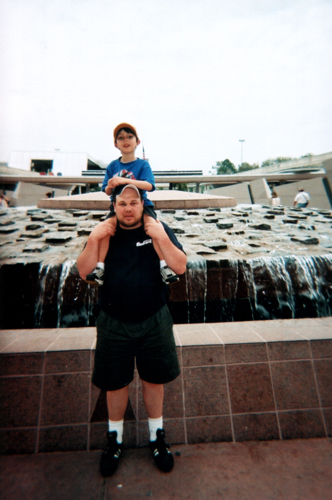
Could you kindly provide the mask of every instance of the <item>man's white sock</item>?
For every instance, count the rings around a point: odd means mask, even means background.
[[[120,444],[122,443],[123,435],[123,425],[124,421],[123,419],[119,421],[114,421],[108,420],[108,431],[111,432],[116,431],[117,433],[117,443]]]
[[[104,270],[105,269],[105,265],[104,262],[98,262],[97,265],[97,267],[103,269]]]
[[[150,441],[156,441],[157,437],[156,435],[157,429],[163,429],[163,418],[162,416],[159,418],[149,418],[148,421],[149,428],[150,434]]]
[[[166,261],[165,260],[161,260],[160,263],[160,268],[166,267],[167,265]]]

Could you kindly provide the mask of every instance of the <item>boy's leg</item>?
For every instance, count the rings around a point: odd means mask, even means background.
[[[104,281],[104,264],[107,253],[108,252],[110,237],[114,236],[116,229],[117,223],[115,215],[99,224],[106,224],[109,228],[109,234],[99,241],[98,254],[98,262],[96,268],[90,273],[86,277],[85,281],[89,283],[97,286],[101,286]]]
[[[164,257],[159,245],[155,240],[152,240],[154,248],[158,256],[160,261],[161,273],[163,281],[167,284],[170,284],[179,280],[178,276],[168,267],[166,262],[164,259]],[[144,213],[143,217],[144,223],[146,222],[149,215],[145,213]]]

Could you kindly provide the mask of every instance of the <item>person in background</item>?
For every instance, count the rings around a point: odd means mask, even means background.
[[[272,197],[271,204],[275,206],[280,205],[281,205],[281,201],[279,197],[278,196],[278,195],[274,189],[272,192]]]
[[[3,208],[8,208],[9,206],[9,201],[7,197],[3,194],[1,194],[0,197],[0,207]]]
[[[305,191],[303,187],[301,187],[297,190],[299,191],[294,200],[293,206],[297,208],[304,208],[308,206],[310,199],[310,198],[309,194]]]

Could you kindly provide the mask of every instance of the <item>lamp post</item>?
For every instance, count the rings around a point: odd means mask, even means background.
[[[239,140],[239,141],[241,144],[241,166],[243,162],[243,143],[246,141],[242,139],[243,140]]]

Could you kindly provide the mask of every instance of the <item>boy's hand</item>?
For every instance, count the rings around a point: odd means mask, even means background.
[[[149,235],[152,239],[156,239],[156,240],[164,238],[165,236],[168,238],[167,234],[163,226],[160,221],[156,220],[151,217],[147,216],[145,217],[144,215],[144,229],[147,235]]]
[[[102,222],[97,225],[92,231],[90,235],[93,239],[100,240],[106,237],[110,237],[115,235],[117,225],[117,221],[115,216],[112,217]]]
[[[115,176],[108,181],[108,187],[112,189],[115,189],[117,186],[127,184],[129,183],[127,178],[126,178]]]

